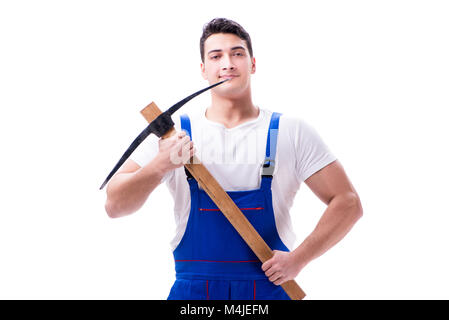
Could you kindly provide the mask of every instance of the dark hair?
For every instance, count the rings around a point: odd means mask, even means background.
[[[242,26],[236,22],[225,18],[215,18],[205,25],[204,26],[202,35],[200,39],[200,48],[201,58],[204,63],[204,44],[207,38],[212,35],[218,33],[228,33],[233,34],[237,36],[246,42],[249,53],[251,58],[253,57],[253,53],[252,48],[250,36]]]

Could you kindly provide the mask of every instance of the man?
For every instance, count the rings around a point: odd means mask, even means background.
[[[279,284],[295,278],[308,263],[325,252],[344,237],[362,214],[362,207],[358,196],[340,164],[328,149],[315,130],[303,121],[285,116],[254,105],[251,94],[251,76],[257,70],[250,37],[240,25],[233,21],[221,18],[210,21],[204,28],[200,43],[202,77],[211,84],[226,79],[230,80],[211,90],[211,105],[175,120],[175,127],[180,133],[170,138],[157,141],[155,137],[146,140],[110,182],[107,191],[106,211],[110,217],[119,217],[133,213],[141,207],[154,189],[165,181],[175,201],[176,234],[172,242],[176,269],[176,279],[168,299],[289,299]],[[207,195],[183,166],[195,153],[227,192],[268,244],[274,251],[274,256],[262,265]],[[289,212],[296,193],[303,181],[327,206],[315,229],[298,247],[293,248],[294,238]]]

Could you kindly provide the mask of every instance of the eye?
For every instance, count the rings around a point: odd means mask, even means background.
[[[233,55],[239,56],[243,56],[243,53],[239,52],[237,52]]]
[[[219,55],[214,55],[209,57],[211,58],[209,59],[215,60],[219,58]]]

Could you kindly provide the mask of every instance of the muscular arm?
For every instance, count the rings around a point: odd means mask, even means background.
[[[360,200],[354,188],[350,182],[339,162],[335,161],[310,177],[305,181],[309,187],[322,201],[328,205],[314,230],[294,252],[297,256],[298,260],[305,264],[318,257],[339,242],[350,230],[356,222],[362,216],[363,212]]]
[[[107,200],[105,206],[107,214],[112,218],[128,215],[138,210],[145,202],[151,193],[160,183],[165,173],[162,169],[160,159],[156,157],[146,167],[141,167],[131,160],[127,161],[119,172],[110,181],[107,188]]]
[[[274,257],[263,264],[262,268],[271,281],[278,285],[288,280],[294,279],[301,269],[305,267],[309,262],[323,254],[341,240],[350,230],[356,222],[362,216],[363,212],[360,200],[354,188],[346,175],[342,166],[338,161],[337,160],[325,167],[314,174],[305,181],[309,187],[327,206],[316,227],[310,234],[295,250],[290,253],[276,251]]]
[[[129,159],[118,172],[110,181],[107,188],[107,200],[105,205],[105,209],[110,218],[114,218],[128,215],[138,210],[145,202],[151,193],[161,182],[164,175],[170,171],[182,166],[193,156],[195,149],[192,142],[183,130],[172,137],[159,140],[159,151],[155,157],[145,166],[141,167],[133,161]]]

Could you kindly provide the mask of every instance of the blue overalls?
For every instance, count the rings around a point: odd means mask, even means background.
[[[262,264],[210,198],[204,190],[200,189],[197,182],[187,171],[191,197],[191,206],[188,222],[184,235],[174,252],[176,280],[167,299],[182,300],[235,300],[254,300],[258,299],[271,300],[290,299],[281,286],[274,285],[266,276],[261,268]],[[276,227],[272,203],[271,187],[280,114],[273,112],[267,136],[266,156],[259,189],[244,191],[231,191],[227,192],[232,199],[266,242],[272,250],[289,251],[279,237]],[[192,138],[190,120],[187,115],[181,115],[181,128]]]

